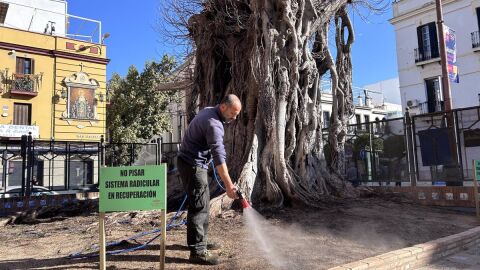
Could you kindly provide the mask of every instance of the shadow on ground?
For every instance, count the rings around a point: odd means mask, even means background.
[[[0,261],[0,270],[17,270],[23,269],[27,270],[40,269],[99,269],[98,261],[98,257],[76,259],[72,259],[64,257],[57,257],[59,258],[40,259],[32,258],[28,258],[17,260],[6,260]],[[107,266],[111,262],[124,262],[128,261],[135,262],[159,262],[159,255],[135,255],[134,252],[130,252],[130,253],[107,255]],[[166,256],[166,264],[189,264],[188,259],[173,257]],[[167,251],[170,250],[185,251],[189,249],[186,246],[175,244],[167,246]],[[150,245],[141,250],[160,250],[160,245]],[[121,269],[114,266],[110,266],[106,269]],[[122,246],[125,248],[130,248],[127,246]]]

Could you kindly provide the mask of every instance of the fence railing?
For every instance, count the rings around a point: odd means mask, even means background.
[[[38,95],[38,88],[37,86],[39,78],[40,75],[28,74],[13,74],[12,77],[11,93],[14,94],[29,95],[34,96]]]
[[[462,185],[464,181],[472,181],[472,160],[480,158],[480,107],[473,107],[453,110],[449,112],[439,112],[410,116],[407,111],[405,117],[366,123],[361,126],[356,124],[348,126],[348,133],[345,145],[345,178],[353,183],[367,182],[394,183],[409,182],[414,185],[420,182],[428,182],[432,185]],[[328,149],[328,134],[324,134],[324,142]],[[327,163],[329,158],[326,150]],[[367,129],[362,127],[368,125]]]
[[[352,125],[348,126],[348,132],[345,144],[345,178],[354,183],[367,182],[400,184],[407,182],[413,185],[423,182],[432,184],[460,185],[465,181],[472,181],[472,160],[480,160],[480,106],[443,112],[410,116],[407,111],[405,117]],[[23,136],[20,141],[0,140],[0,198],[6,196],[11,189],[20,189],[20,194],[29,196],[36,187],[42,187],[59,193],[80,190],[96,189],[98,184],[98,171],[101,166],[148,165],[168,163],[171,171],[175,166],[175,159],[179,146],[179,142],[163,143],[159,140],[153,143],[116,143],[57,141],[34,140],[31,136]],[[324,133],[325,155],[329,163],[328,150],[328,133]]]
[[[438,50],[427,50],[415,48],[414,51],[415,63],[426,61],[437,58],[439,57],[439,53]]]
[[[0,198],[12,196],[27,196],[38,191],[52,191],[56,193],[69,193],[81,191],[98,191],[98,181],[99,169],[102,165],[109,166],[150,165],[159,164],[163,162],[174,162],[174,160],[162,159],[161,148],[162,141],[154,143],[111,143],[97,142],[57,141],[35,140],[30,136],[23,136],[19,141],[0,140]]]

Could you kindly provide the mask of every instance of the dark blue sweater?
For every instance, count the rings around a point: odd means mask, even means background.
[[[201,110],[194,118],[189,125],[182,141],[178,155],[184,161],[193,166],[198,166],[207,169],[211,158],[213,157],[215,166],[226,163],[226,153],[223,141],[224,133],[223,119],[220,112],[218,104],[216,107],[207,107]]]

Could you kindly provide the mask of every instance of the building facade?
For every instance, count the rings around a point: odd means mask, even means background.
[[[58,26],[64,25],[69,15],[65,14],[67,3],[63,1],[19,1],[0,3],[0,14],[4,14],[0,26],[0,80],[1,98],[0,137],[9,138],[17,138],[29,131],[37,139],[80,141],[98,141],[105,132],[106,84],[106,66],[109,61],[106,57],[106,48],[103,44],[68,38],[64,29]],[[43,6],[41,17],[20,16],[27,9],[35,10]],[[34,22],[30,24],[22,23],[20,19]],[[29,7],[18,2],[32,3]],[[51,32],[50,25],[55,25],[55,31]],[[54,6],[49,14],[45,9]],[[47,14],[53,15],[50,19]],[[41,29],[40,25],[46,28]],[[59,13],[63,10],[64,14]]]
[[[393,17],[390,21],[395,28],[398,69],[402,104],[403,111],[408,108],[412,114],[432,113],[444,109],[444,100],[441,82],[441,71],[435,1],[427,0],[396,0],[393,4]],[[454,31],[456,44],[456,64],[458,68],[459,82],[450,82],[451,88],[452,108],[460,108],[478,106],[480,101],[480,90],[478,86],[480,82],[480,40],[479,36],[480,16],[480,0],[443,0],[443,7],[444,25]]]
[[[68,34],[74,19],[82,18],[67,13],[67,2],[55,0],[10,0],[6,1],[0,0],[0,138],[2,142],[0,171],[2,171],[0,182],[0,190],[16,186],[25,186],[27,181],[24,174],[25,164],[22,159],[20,138],[24,135],[31,134],[36,143],[33,149],[27,151],[33,157],[30,162],[31,170],[26,177],[35,185],[43,186],[55,190],[70,190],[89,186],[97,183],[98,161],[98,143],[106,131],[106,67],[109,61],[106,56],[106,47],[102,40],[108,36],[101,33],[101,22],[84,18],[87,22],[95,25],[94,35]]]

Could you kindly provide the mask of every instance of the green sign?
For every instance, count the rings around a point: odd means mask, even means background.
[[[480,160],[474,160],[474,167],[476,178],[476,180],[480,180]]]
[[[99,189],[100,193],[99,208],[99,212],[127,211],[136,210],[149,210],[166,209],[166,165],[154,165],[151,166],[108,167],[100,169],[100,185]]]

